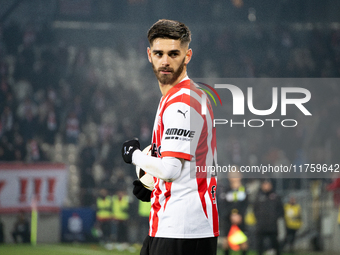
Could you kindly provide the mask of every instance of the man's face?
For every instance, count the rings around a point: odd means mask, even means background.
[[[289,203],[293,205],[296,204],[296,199],[294,197],[290,197]]]
[[[109,194],[108,193],[106,189],[101,189],[100,192],[100,196],[104,198],[105,197]]]
[[[270,182],[264,181],[266,182],[263,182],[261,187],[263,192],[270,192],[272,189],[272,184]]]
[[[151,64],[152,64],[153,70],[158,80],[162,84],[172,84],[179,81],[178,79],[185,74],[186,70],[186,66],[189,62],[191,58],[192,53],[191,49],[188,49],[187,45],[181,45],[180,40],[156,38],[153,42],[152,46],[148,50],[148,58]]]

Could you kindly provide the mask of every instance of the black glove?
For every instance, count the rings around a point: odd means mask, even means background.
[[[133,194],[140,200],[144,202],[150,202],[151,194],[152,192],[146,188],[144,186],[140,180],[135,180],[133,183],[134,187],[133,190]]]
[[[122,156],[125,162],[131,164],[132,162],[132,156],[133,152],[137,149],[140,149],[140,144],[138,140],[139,139],[132,139],[134,140],[129,140],[124,142],[123,144],[122,151]]]

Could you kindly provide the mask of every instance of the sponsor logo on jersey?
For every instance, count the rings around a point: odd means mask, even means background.
[[[179,108],[177,112],[183,115],[184,117],[185,119],[186,117],[186,113],[189,111],[183,112],[182,112]]]
[[[195,134],[195,131],[188,130],[184,129],[172,128],[168,128],[165,132],[165,140],[173,139],[177,140],[190,141],[192,140]]]

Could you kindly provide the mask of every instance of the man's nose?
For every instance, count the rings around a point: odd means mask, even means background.
[[[162,61],[161,62],[162,66],[169,66],[169,56],[165,54],[162,56]]]

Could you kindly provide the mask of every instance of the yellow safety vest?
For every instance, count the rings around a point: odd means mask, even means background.
[[[248,206],[247,211],[245,217],[245,221],[246,225],[252,226],[256,225],[257,221],[254,213],[253,208],[252,206]]]
[[[119,200],[118,196],[116,195],[115,194],[112,198],[112,210],[113,214],[112,215],[114,219],[119,220],[127,220],[129,217],[128,211],[129,205],[129,198],[128,196],[124,196]]]
[[[284,205],[285,217],[286,224],[287,228],[292,229],[298,230],[302,225],[301,214],[301,208],[299,204],[292,205],[288,203]]]
[[[98,197],[97,200],[97,211],[96,215],[98,220],[107,220],[111,219],[111,198],[110,196],[106,196],[105,198]]]
[[[151,208],[151,203],[149,202],[144,202],[140,200],[139,201],[139,205],[138,212],[140,216],[145,217],[149,217],[150,212]]]
[[[234,202],[237,202],[239,199],[239,194],[245,193],[245,188],[242,184],[238,189],[237,191],[233,191],[233,196]]]

